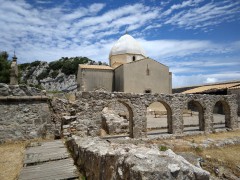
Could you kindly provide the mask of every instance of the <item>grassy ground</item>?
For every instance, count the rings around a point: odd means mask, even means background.
[[[195,144],[201,143],[205,140],[209,139],[216,140],[222,140],[235,137],[240,137],[240,130],[236,130],[238,131],[216,133],[212,134],[205,135],[201,135],[189,137],[185,137],[182,139],[182,143],[175,146],[174,149],[175,152],[191,152],[197,155],[197,156],[201,156],[205,161],[203,164],[203,168],[208,171],[214,176],[217,176],[216,172],[216,168],[223,172],[230,172],[234,174],[235,176],[240,177],[240,145],[230,145],[223,147],[215,147],[203,149],[198,147],[194,148],[190,146],[187,142],[191,142],[197,143]]]
[[[18,176],[22,167],[26,143],[15,143],[11,144],[6,144],[0,145],[0,179],[3,180],[13,180],[17,179]]]
[[[223,132],[215,133],[211,134],[201,135],[188,136],[177,139],[159,140],[153,140],[149,142],[152,143],[158,144],[160,149],[169,148],[175,152],[180,154],[182,153],[189,154],[193,153],[197,157],[201,157],[205,160],[202,164],[203,168],[211,173],[216,179],[220,178],[215,172],[216,169],[220,169],[221,173],[231,173],[240,178],[240,145],[230,145],[222,147],[216,147],[202,148],[199,146],[194,147],[190,144],[200,144],[207,139],[211,139],[215,141],[227,139],[236,137],[240,137],[240,130],[235,130],[237,131]]]
[[[232,171],[237,177],[240,177],[240,145],[231,145],[233,146],[229,146],[220,148],[208,149],[204,150],[200,153],[202,157],[204,157],[205,158],[207,163],[203,163],[203,168],[213,173],[214,172],[214,168],[218,167],[219,168],[228,169],[228,171]]]

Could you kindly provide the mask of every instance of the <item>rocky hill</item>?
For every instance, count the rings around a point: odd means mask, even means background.
[[[96,62],[91,60],[86,57],[74,57],[70,58],[66,57],[63,57],[59,60],[48,63],[43,61],[35,61],[31,63],[29,63],[19,64],[20,78],[20,80],[19,80],[21,84],[26,84],[30,86],[35,87],[49,91],[75,91],[77,88],[76,78],[77,76],[78,64],[103,64],[100,62],[96,63]]]

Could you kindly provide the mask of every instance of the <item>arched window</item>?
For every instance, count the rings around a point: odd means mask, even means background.
[[[135,55],[134,57],[133,55],[132,60],[135,61],[136,59]]]

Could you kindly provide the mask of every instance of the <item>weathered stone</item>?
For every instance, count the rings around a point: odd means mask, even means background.
[[[77,121],[80,125],[84,125],[85,129],[81,129],[81,131],[90,132],[87,134],[95,135],[99,135],[102,128],[107,132],[104,128],[101,123],[102,117],[102,111],[105,107],[109,107],[109,104],[113,104],[114,107],[117,103],[123,104],[120,106],[124,106],[127,112],[127,119],[129,119],[128,124],[127,122],[128,128],[129,136],[135,138],[146,137],[146,128],[147,120],[146,118],[147,108],[151,103],[156,102],[162,102],[167,110],[168,118],[168,132],[172,134],[183,134],[183,110],[186,108],[189,101],[194,101],[199,103],[199,104],[204,110],[201,115],[203,117],[200,121],[200,130],[206,133],[214,131],[213,124],[213,108],[218,101],[224,102],[224,103],[229,105],[226,115],[226,128],[234,129],[238,128],[237,114],[237,110],[236,97],[232,95],[212,95],[190,94],[173,94],[169,95],[165,94],[142,94],[126,93],[92,92],[76,92],[76,100],[74,103],[74,109],[76,109],[76,113]],[[113,128],[120,132],[122,128]],[[119,110],[120,115],[125,116]],[[90,129],[90,126],[95,127]],[[65,111],[70,111],[66,109]],[[68,104],[71,106],[71,103]],[[118,108],[113,109],[117,110]],[[81,128],[77,128],[77,130]]]
[[[75,141],[71,138],[67,143],[68,147],[73,153],[74,159],[78,166],[83,172],[87,179],[107,179],[105,180],[116,179],[122,180],[125,179],[157,179],[201,179],[206,180],[210,178],[210,173],[206,171],[194,166],[187,161],[182,157],[175,154],[172,150],[163,151],[159,151],[158,147],[154,146],[150,147],[146,147],[145,145],[135,145],[127,143],[121,144],[113,143],[109,141],[101,140],[97,138],[76,138]]]
[[[48,102],[40,97],[39,98],[33,97],[23,98],[19,96],[13,98],[12,96],[2,100],[0,96],[0,115],[1,113],[0,122],[1,131],[0,136],[0,140],[1,142],[13,140],[22,140],[31,138],[44,137],[53,134],[53,128],[50,110],[48,107]]]
[[[44,95],[42,91],[39,89],[31,87],[28,87],[24,85],[9,85],[1,83],[0,84],[0,97],[3,96],[29,96]]]

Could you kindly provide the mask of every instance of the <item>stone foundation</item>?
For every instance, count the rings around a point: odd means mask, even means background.
[[[67,141],[67,144],[72,154],[76,164],[81,171],[87,179],[101,179],[108,180],[117,179],[119,180],[130,179],[134,180],[145,179],[197,179],[206,180],[210,178],[210,173],[191,164],[182,157],[176,154],[172,151],[170,149],[166,151],[159,151],[157,146],[146,147],[144,144],[136,145],[129,143],[121,144],[95,138],[76,138],[75,140],[73,139]]]

